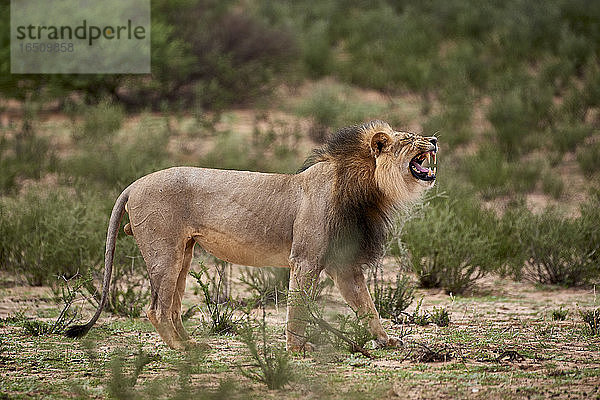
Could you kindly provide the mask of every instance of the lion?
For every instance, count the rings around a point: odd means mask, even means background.
[[[437,138],[394,130],[385,122],[373,121],[339,130],[319,149],[315,150],[297,173],[292,175],[189,167],[176,167],[151,173],[135,181],[120,194],[112,210],[107,234],[102,297],[95,314],[87,324],[74,326],[68,330],[67,337],[84,336],[98,319],[107,300],[117,233],[126,211],[130,219],[124,230],[133,236],[146,263],[151,285],[151,303],[146,314],[165,344],[174,349],[185,349],[195,344],[182,325],[181,304],[195,244],[223,261],[249,266],[290,267],[289,293],[300,297],[311,296],[322,271],[331,277],[347,303],[358,315],[367,318],[369,329],[379,347],[396,346],[400,340],[387,336],[367,287],[363,271],[365,265],[374,265],[383,257],[386,235],[395,211],[417,200],[436,180],[435,160],[438,149]],[[305,338],[307,303],[300,301],[288,301],[285,342],[289,351],[313,350]]]

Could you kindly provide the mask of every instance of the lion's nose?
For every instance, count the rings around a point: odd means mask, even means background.
[[[436,151],[436,153],[438,149],[437,142],[437,138],[435,137],[431,137],[427,139],[429,140],[429,141],[434,147],[434,151]]]

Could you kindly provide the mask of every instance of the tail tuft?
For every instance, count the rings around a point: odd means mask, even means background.
[[[86,325],[74,325],[67,329],[65,333],[65,336],[71,338],[80,338],[87,334],[90,328]]]

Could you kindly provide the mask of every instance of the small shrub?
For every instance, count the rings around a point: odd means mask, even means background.
[[[431,322],[430,314],[426,311],[421,313],[420,310],[422,304],[423,298],[421,298],[418,303],[411,317],[411,322],[415,323],[417,325],[422,326],[426,326],[430,324]]]
[[[104,137],[101,132],[95,132],[103,127],[113,129],[117,127],[122,118],[122,109],[108,107],[105,114],[101,112],[104,106],[100,105],[100,111],[95,110],[87,116],[93,119],[87,128],[84,121],[83,133],[76,132],[74,138],[80,142],[79,151],[68,157],[62,162],[61,171],[64,175],[84,179],[86,183],[95,182],[120,189],[146,174],[169,166],[167,148],[170,132],[164,119],[153,117],[147,114],[142,118],[136,132],[126,135],[114,132],[106,132]],[[118,114],[116,117],[110,113]]]
[[[19,324],[23,322],[26,318],[24,314],[24,312],[20,311],[13,313],[4,318],[0,318],[0,326],[10,325],[15,324]]]
[[[145,366],[156,360],[156,357],[145,352],[140,348],[135,354],[133,361],[133,371],[129,374],[125,373],[125,367],[126,359],[118,352],[113,353],[110,363],[111,373],[107,389],[111,397],[118,399],[132,399],[139,398],[140,394],[134,388]]]
[[[352,315],[347,315],[337,314],[336,319],[338,323],[337,329],[358,346],[363,347],[371,340],[374,339],[369,329],[368,322],[371,316],[367,315],[359,316],[356,312]],[[333,336],[332,341],[335,347],[339,349],[348,349],[349,344],[348,341],[342,339],[338,336]],[[351,347],[349,350],[354,351]]]
[[[442,287],[449,293],[461,293],[469,288],[488,271],[495,269],[504,262],[504,256],[498,253],[498,247],[496,238],[498,221],[494,213],[483,209],[465,194],[460,201],[451,201],[442,198],[425,207],[421,215],[408,221],[402,235],[402,239],[410,253],[411,266],[422,286],[427,288],[434,287]]]
[[[94,106],[89,106],[80,111],[83,121],[75,130],[73,136],[74,140],[80,144],[85,144],[94,146],[98,146],[99,144],[109,142],[115,135],[122,125],[125,117],[124,108],[119,104],[105,100]]]
[[[279,389],[283,387],[294,379],[294,375],[288,354],[283,346],[272,344],[268,341],[266,330],[265,311],[264,306],[262,308],[262,321],[259,322],[259,332],[261,336],[258,339],[255,334],[255,329],[248,323],[239,331],[241,339],[246,345],[254,362],[253,367],[258,368],[258,372],[249,369],[244,367],[239,367],[241,374],[255,381],[264,383],[270,389]]]
[[[556,175],[551,172],[546,172],[542,178],[542,188],[543,192],[551,196],[556,199],[558,199],[563,195],[565,185],[562,179],[559,175]]]
[[[445,308],[438,308],[434,307],[430,315],[431,322],[441,327],[444,327],[449,325],[450,321],[450,316],[448,312]]]
[[[584,139],[591,135],[593,131],[593,127],[583,124],[570,124],[559,128],[552,132],[552,137],[554,146],[561,154],[570,151],[574,151],[578,145],[584,141]]]
[[[36,336],[40,336],[48,334],[61,334],[67,329],[78,316],[78,311],[72,309],[76,298],[81,295],[83,290],[91,281],[91,274],[87,277],[77,276],[66,279],[64,276],[59,277],[60,283],[59,285],[60,289],[55,289],[57,300],[63,302],[63,307],[55,321],[51,323],[37,320],[28,320],[23,317],[22,322],[22,326],[27,333]]]
[[[403,319],[403,312],[411,305],[414,300],[414,287],[409,277],[405,275],[397,275],[395,285],[385,285],[381,282],[374,281],[373,289],[372,291],[375,305],[381,317],[390,319],[395,323],[401,323]]]
[[[196,279],[196,281],[200,287],[204,300],[207,313],[205,315],[209,333],[220,335],[233,333],[237,331],[240,322],[240,318],[236,317],[235,313],[238,307],[235,301],[230,298],[222,299],[217,296],[211,295],[214,291],[209,280],[204,275],[208,275],[206,266],[200,264],[201,272],[190,271],[189,274]],[[220,274],[216,284],[216,292],[220,294],[220,288],[222,281]]]
[[[46,173],[56,170],[56,159],[48,138],[39,136],[36,132],[36,105],[24,104],[25,111],[21,125],[13,128],[0,128],[0,174],[0,193],[14,192],[17,187],[18,179],[22,178],[39,179]]]
[[[5,269],[16,274],[22,274],[31,285],[51,285],[58,294],[62,280],[56,280],[57,276],[68,280],[74,277],[91,275],[101,281],[104,269],[102,263],[106,234],[106,226],[115,195],[99,196],[90,188],[77,187],[73,188],[56,187],[51,191],[41,187],[34,187],[13,198],[7,197],[0,199],[0,234],[3,239],[0,243],[0,255]],[[139,254],[135,241],[120,231],[115,255],[109,300],[107,310],[121,315],[139,316],[149,296],[144,262],[134,262]],[[92,280],[85,280],[84,286],[80,288],[81,293],[86,292],[90,300],[99,301],[100,292]]]
[[[590,177],[597,173],[598,160],[600,159],[600,141],[596,141],[588,145],[582,146],[579,149],[577,153],[577,160],[579,164],[581,171],[588,177]]]
[[[543,86],[539,87],[523,82],[515,82],[515,87],[506,93],[499,94],[494,100],[489,109],[487,116],[494,129],[495,138],[502,152],[512,159],[517,159],[520,154],[526,153],[534,147],[524,145],[525,137],[532,132],[536,132],[548,123],[552,100],[552,91]]]
[[[33,188],[16,197],[0,199],[0,229],[2,236],[0,247],[4,268],[15,273],[23,274],[31,285],[56,284],[55,276],[70,277],[94,268],[100,264],[105,240],[105,215],[109,215],[109,207],[86,192],[76,192],[63,188],[56,188],[51,191]]]
[[[526,250],[528,257],[523,271],[526,278],[535,282],[546,284],[579,285],[597,278],[600,273],[600,268],[594,259],[599,244],[590,242],[589,237],[590,233],[584,229],[589,223],[582,218],[574,220],[560,215],[555,209],[549,208],[538,215],[523,213],[519,231],[519,239]]]
[[[119,348],[110,353],[108,363],[89,338],[82,340],[81,344],[92,367],[104,376],[109,377],[104,384],[108,397],[119,400],[184,399],[201,399],[224,400],[245,398],[242,393],[238,392],[232,382],[226,380],[218,382],[218,386],[207,387],[192,385],[192,373],[197,373],[198,369],[204,368],[204,353],[196,348],[190,350],[174,358],[164,357],[157,353],[150,353],[139,347],[135,349]],[[97,397],[95,388],[90,388],[87,384],[81,385],[74,382],[71,389],[78,398],[92,398]],[[152,364],[158,363],[169,370],[170,374],[148,374],[148,369],[153,370]]]
[[[588,331],[590,335],[595,336],[600,336],[600,307],[594,310],[580,311],[580,315],[583,320],[587,325]]]
[[[35,320],[24,320],[22,324],[23,328],[27,334],[34,336],[40,336],[52,333],[52,328],[51,324],[43,321]]]
[[[356,101],[356,96],[352,96],[350,92],[346,86],[323,83],[317,86],[311,96],[297,107],[297,113],[302,116],[313,118],[313,125],[311,129],[311,137],[318,142],[322,142],[330,131],[341,127],[360,123],[373,118],[373,115],[382,111],[382,107],[374,103]]]
[[[563,309],[562,306],[560,308],[552,310],[552,320],[555,321],[562,321],[566,320],[566,318],[569,312],[568,309]]]
[[[538,160],[521,161],[517,159],[511,160],[507,160],[504,154],[496,148],[488,147],[484,147],[478,151],[475,155],[464,158],[461,169],[467,175],[477,191],[486,199],[491,199],[500,196],[512,193],[528,193],[534,190],[542,172],[543,164]]]
[[[290,270],[286,268],[274,268],[248,268],[243,271],[240,280],[246,286],[255,293],[253,300],[269,303],[285,303],[289,284]]]
[[[581,215],[577,220],[582,231],[581,237],[586,241],[582,244],[590,254],[591,266],[600,264],[600,224],[597,222],[600,221],[600,189],[596,189],[591,191],[589,200],[580,206]],[[600,267],[597,267],[595,271],[592,271],[591,278],[592,281],[600,279]]]
[[[458,146],[466,144],[471,140],[473,133],[469,126],[471,114],[471,108],[464,106],[451,106],[439,113],[430,117],[424,126],[424,132],[440,132],[445,145],[450,149],[454,149]]]

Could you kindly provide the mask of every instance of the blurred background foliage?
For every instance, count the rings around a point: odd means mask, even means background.
[[[304,157],[330,133],[343,126],[381,117],[394,126],[440,136],[441,147],[438,184],[433,197],[406,222],[400,238],[406,246],[392,246],[392,253],[404,261],[400,267],[415,273],[421,285],[459,293],[470,288],[484,274],[496,273],[543,283],[573,285],[599,282],[599,175],[596,167],[600,159],[600,3],[583,0],[550,0],[543,2],[520,0],[335,1],[287,0],[152,0],[152,75],[10,75],[9,1],[0,2],[0,108],[1,118],[0,155],[0,252],[2,268],[20,274],[31,284],[51,284],[55,275],[93,270],[99,276],[108,213],[119,191],[138,177],[164,167],[181,164],[294,173]],[[117,246],[124,266],[138,255],[130,239],[122,239]]]

